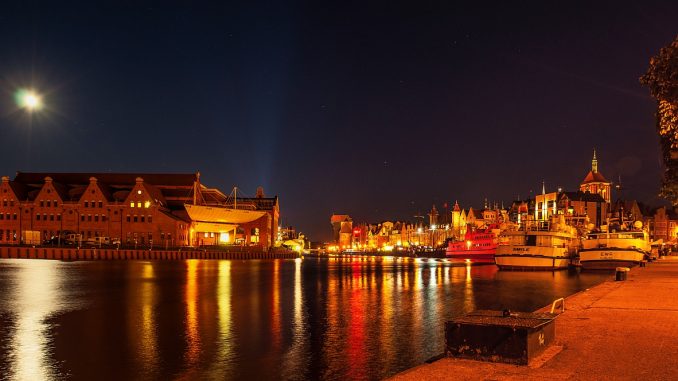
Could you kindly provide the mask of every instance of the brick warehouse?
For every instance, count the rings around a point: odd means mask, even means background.
[[[274,244],[279,216],[278,197],[265,197],[262,189],[258,188],[256,196],[247,198],[224,194],[219,189],[205,187],[200,181],[200,173],[190,174],[61,173],[30,173],[18,172],[14,180],[4,176],[0,185],[0,244],[21,244],[24,232],[38,232],[43,240],[64,232],[76,232],[81,234],[83,240],[92,237],[120,238],[123,244],[147,246],[204,246],[236,244],[269,248]],[[193,207],[190,214],[187,203]]]

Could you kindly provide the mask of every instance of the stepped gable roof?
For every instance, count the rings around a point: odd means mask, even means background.
[[[586,176],[582,182],[582,184],[594,183],[598,183],[600,182],[605,183],[609,183],[609,181],[605,179],[603,175],[599,172],[595,172],[591,170]]]
[[[15,181],[9,181],[9,185],[12,190],[16,196],[20,201],[26,200],[28,195],[28,191],[27,187],[23,184],[19,183]]]
[[[566,196],[569,200],[574,201],[599,202],[604,203],[605,201],[600,194],[595,193],[576,191],[578,192],[563,192],[561,198]]]
[[[98,182],[102,182],[112,186],[127,186],[135,184],[136,177],[142,177],[144,181],[157,186],[166,187],[164,186],[173,187],[177,186],[192,187],[197,178],[196,174],[144,173],[45,173],[17,172],[14,181],[25,184],[36,185],[42,185],[46,176],[52,177],[54,182],[64,184],[68,186],[89,184],[89,178],[93,177],[97,178]]]
[[[53,180],[52,184],[57,193],[63,202],[69,200],[68,189],[64,184],[54,181]]]
[[[144,181],[142,184],[143,187],[152,198],[164,205],[168,204],[167,203],[161,191],[153,185],[151,184],[146,183],[144,179]]]

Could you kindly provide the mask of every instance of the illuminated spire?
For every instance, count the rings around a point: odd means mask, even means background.
[[[598,164],[596,156],[596,152],[594,148],[593,154],[592,165],[592,172],[597,173],[598,171]]]
[[[543,179],[542,184],[542,195],[545,195],[546,194],[545,187],[545,182]]]

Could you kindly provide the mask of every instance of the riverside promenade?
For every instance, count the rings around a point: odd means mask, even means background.
[[[644,268],[633,268],[628,274],[628,280],[616,282],[613,275],[604,283],[571,296],[565,301],[566,311],[556,318],[556,341],[547,351],[528,366],[522,366],[446,358],[408,370],[394,376],[391,380],[571,380],[678,380],[678,257],[668,257],[649,264]]]

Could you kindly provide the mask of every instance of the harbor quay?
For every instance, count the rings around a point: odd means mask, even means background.
[[[7,246],[0,246],[0,259],[38,259],[71,261],[84,260],[177,260],[200,259],[233,260],[260,259],[293,259],[298,257],[298,253],[290,250],[277,249],[263,250],[245,247],[226,250],[183,250],[179,249],[173,250],[126,249],[94,248],[33,247]]]
[[[678,380],[678,313],[678,300],[674,297],[678,291],[678,257],[666,257],[649,265],[632,269],[625,281],[610,280],[565,299],[565,311],[556,317],[556,337],[554,343],[541,355],[525,366],[457,359],[447,357],[400,373],[389,379],[394,381],[455,379],[460,380],[610,380]],[[552,306],[547,306],[537,312],[549,311]]]

